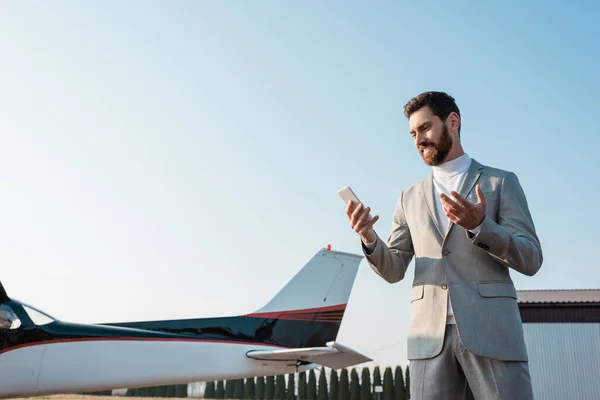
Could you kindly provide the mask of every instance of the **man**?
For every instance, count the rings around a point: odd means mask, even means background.
[[[405,105],[404,112],[409,121],[410,133],[424,162],[433,169],[427,178],[400,192],[393,216],[391,232],[386,243],[374,232],[373,225],[380,217],[369,218],[370,208],[348,202],[347,213],[352,227],[360,236],[366,259],[375,272],[391,284],[404,279],[408,265],[415,257],[415,274],[412,287],[408,344],[411,378],[411,399],[458,399],[462,398],[519,400],[533,398],[526,350],[515,288],[509,274],[510,269],[532,277],[540,268],[543,260],[542,251],[524,193],[514,173],[481,164],[464,153],[460,140],[461,122],[460,112],[452,97],[442,92],[425,92],[412,99]]]
[[[16,318],[16,317],[10,308],[6,306],[2,305],[0,305],[0,330],[6,330],[11,329]]]

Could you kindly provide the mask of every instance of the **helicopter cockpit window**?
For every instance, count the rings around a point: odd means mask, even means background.
[[[0,330],[11,330],[18,329],[21,325],[21,321],[11,308],[7,305],[0,305]]]
[[[52,317],[28,305],[22,304],[23,307],[28,316],[29,316],[35,325],[39,326],[45,325],[56,321]]]

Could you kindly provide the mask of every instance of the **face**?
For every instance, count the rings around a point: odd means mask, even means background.
[[[444,123],[441,119],[430,112],[429,108],[424,107],[412,114],[409,120],[410,128],[410,133],[420,154],[427,165],[436,166],[443,163],[452,149],[454,142],[447,123]],[[448,122],[452,123],[452,119],[448,118]]]

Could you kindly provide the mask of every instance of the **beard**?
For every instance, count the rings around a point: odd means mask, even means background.
[[[453,145],[453,141],[449,133],[447,126],[443,124],[443,130],[440,138],[437,144],[429,141],[425,141],[419,144],[419,151],[425,163],[430,166],[437,166],[443,163],[448,155]],[[429,153],[422,153],[426,149],[430,149]]]

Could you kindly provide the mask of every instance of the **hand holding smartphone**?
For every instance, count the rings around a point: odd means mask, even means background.
[[[348,217],[353,230],[359,234],[363,243],[368,244],[373,243],[376,239],[376,235],[373,229],[373,225],[379,218],[379,216],[372,217],[371,213],[368,214],[368,218],[365,218],[364,213],[367,208],[363,203],[364,210],[357,216],[353,214],[348,214]],[[356,206],[362,203],[358,197],[350,187],[346,186],[338,191],[338,195],[340,196],[347,206],[350,201],[354,202]]]
[[[345,203],[347,206],[350,201],[352,201],[357,205],[362,203],[357,196],[350,186],[346,186],[340,190],[339,189],[338,194]],[[369,220],[370,218],[371,220],[372,216],[369,212]]]

